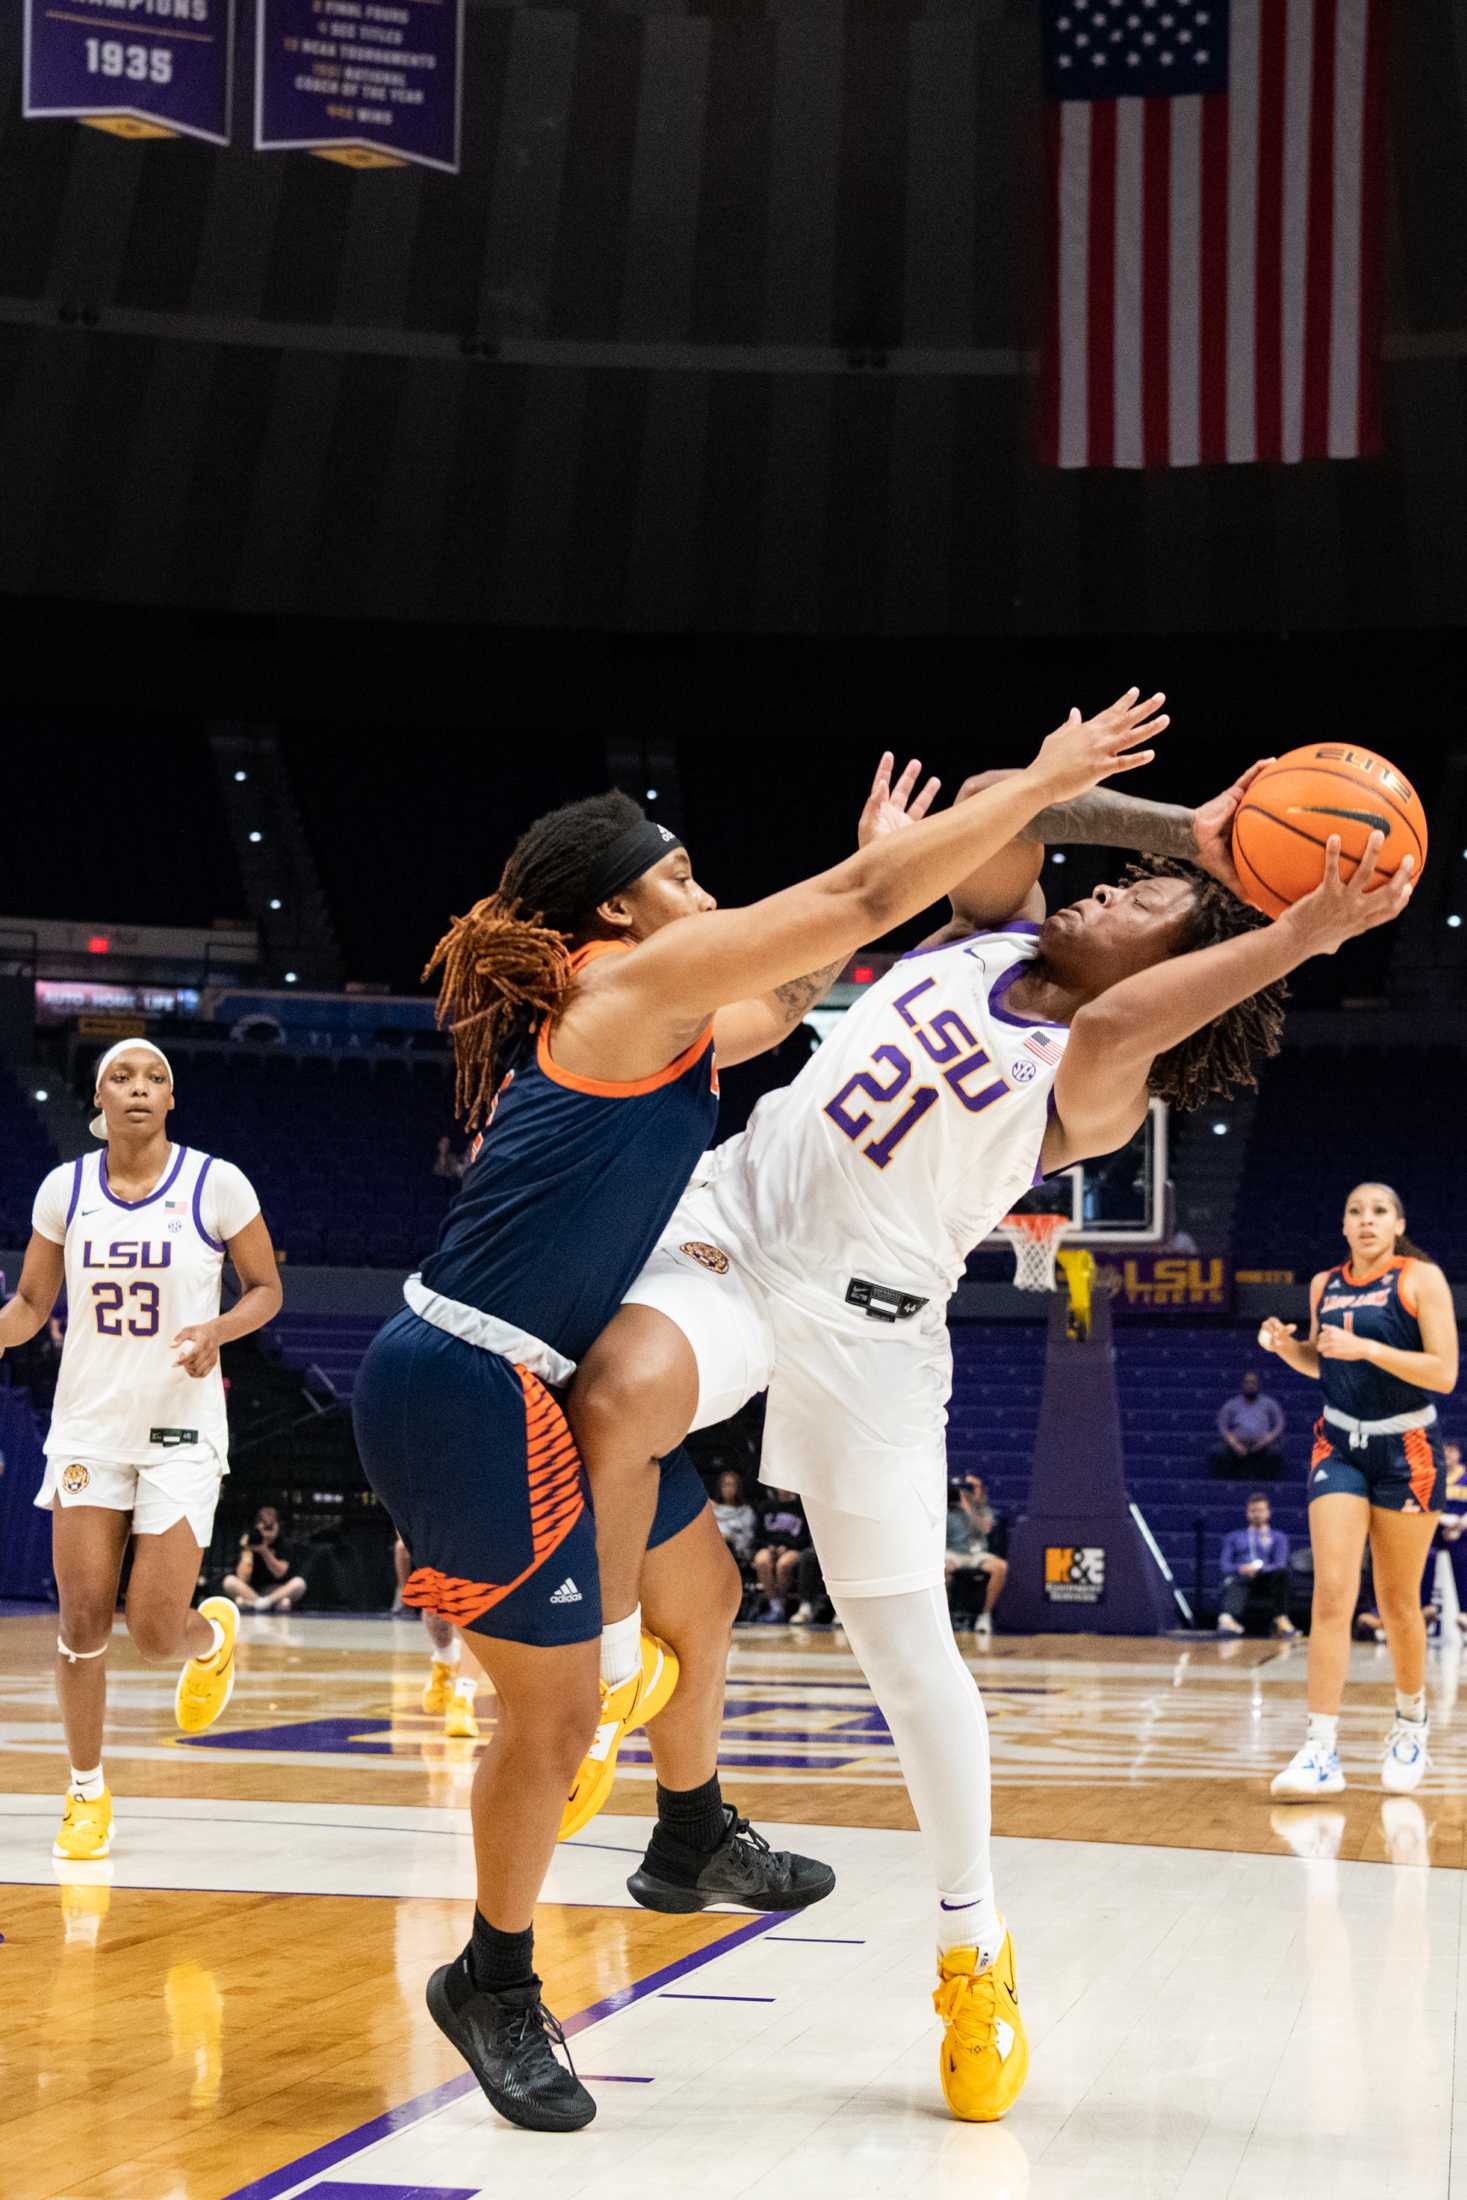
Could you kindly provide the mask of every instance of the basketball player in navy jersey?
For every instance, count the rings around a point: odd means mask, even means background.
[[[497,1700],[496,1740],[477,1771],[472,1802],[478,1901],[470,1945],[428,1982],[429,2008],[501,2114],[522,2126],[566,2130],[590,2122],[595,2102],[551,2051],[559,2031],[543,2008],[533,1964],[532,1916],[572,1777],[596,1735],[646,1721],[668,1697],[680,1640],[701,1641],[706,1600],[724,1598],[723,1551],[699,1477],[682,1454],[668,1461],[640,1528],[650,1548],[640,1612],[605,1647],[594,1527],[580,1458],[556,1397],[646,1261],[711,1136],[717,1109],[716,1060],[740,1061],[777,1042],[829,985],[855,947],[918,911],[1002,845],[1047,803],[1148,758],[1139,744],[1166,723],[1134,690],[1094,721],[1060,727],[1027,771],[947,815],[890,831],[889,756],[871,789],[859,852],[832,870],[749,908],[717,912],[677,838],[621,793],[567,806],[531,827],[512,852],[496,891],[451,926],[428,967],[443,972],[439,1015],[453,1027],[461,1115],[486,1133],[433,1253],[365,1358],[352,1403],[363,1464],[413,1558],[403,1601],[453,1620],[492,1682]],[[737,1903],[782,1910],[820,1899],[834,1884],[827,1866],[771,1849],[722,1803],[715,1778],[690,1787],[653,1733],[661,1819],[675,1843]]]
[[[1346,1784],[1338,1756],[1338,1720],[1349,1663],[1351,1629],[1366,1538],[1370,1541],[1374,1590],[1395,1669],[1396,1713],[1382,1762],[1381,1785],[1390,1792],[1409,1793],[1419,1786],[1427,1765],[1428,1724],[1424,1691],[1425,1633],[1420,1601],[1421,1576],[1444,1502],[1445,1471],[1435,1398],[1454,1390],[1458,1369],[1458,1337],[1451,1291],[1442,1271],[1411,1242],[1400,1197],[1389,1185],[1358,1184],[1348,1197],[1343,1221],[1349,1259],[1312,1277],[1310,1338],[1298,1340],[1294,1326],[1269,1316],[1259,1330],[1259,1343],[1300,1374],[1320,1381],[1324,1402],[1309,1468],[1309,1525],[1315,1568],[1308,1666],[1308,1727],[1304,1743],[1271,1784],[1274,1796],[1299,1801],[1340,1793]]]

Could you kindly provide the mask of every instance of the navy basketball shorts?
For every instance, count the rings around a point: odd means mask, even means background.
[[[597,1638],[602,1616],[593,1516],[584,1466],[556,1396],[531,1371],[444,1332],[405,1308],[372,1341],[353,1390],[353,1421],[364,1470],[409,1552],[413,1566],[403,1600],[473,1632],[534,1646],[553,1647]],[[703,1509],[707,1496],[685,1453],[667,1459],[650,1543],[666,1542]]]
[[[1372,1506],[1408,1513],[1434,1513],[1443,1509],[1446,1480],[1442,1443],[1436,1426],[1368,1437],[1363,1447],[1351,1447],[1346,1433],[1321,1418],[1315,1425],[1308,1488],[1309,1501],[1330,1494],[1343,1493],[1365,1498]]]

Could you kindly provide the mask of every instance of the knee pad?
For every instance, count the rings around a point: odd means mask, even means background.
[[[57,1649],[59,1654],[73,1664],[101,1657],[106,1654],[111,1644],[105,1643],[98,1649],[88,1652],[74,1652],[58,1634],[57,1641]]]

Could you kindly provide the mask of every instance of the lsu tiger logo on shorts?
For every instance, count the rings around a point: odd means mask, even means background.
[[[681,1253],[691,1258],[716,1275],[724,1275],[729,1271],[730,1263],[728,1255],[716,1246],[702,1241],[687,1241],[678,1248]]]
[[[68,1465],[63,1471],[61,1477],[61,1485],[66,1494],[77,1495],[86,1490],[90,1483],[90,1470],[85,1464],[75,1463]]]

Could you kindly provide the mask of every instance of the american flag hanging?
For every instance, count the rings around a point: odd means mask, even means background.
[[[1144,467],[1356,457],[1378,451],[1387,0],[1043,0],[1051,205],[1050,309],[1044,360],[1044,456],[1059,467]]]

